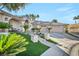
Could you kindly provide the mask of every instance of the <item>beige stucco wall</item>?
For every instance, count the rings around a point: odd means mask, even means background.
[[[1,15],[0,13],[0,22],[4,22],[8,23],[11,18],[11,17],[5,15]],[[8,19],[5,19],[6,18]]]
[[[14,29],[21,31],[25,32],[24,31],[24,30],[23,26],[25,21],[24,22],[24,17],[22,20],[14,21],[12,19],[13,17],[0,14],[0,22],[10,23]],[[7,18],[7,19],[6,20],[6,18]],[[17,20],[17,19],[16,18],[16,20]]]
[[[11,20],[10,23],[12,25],[13,29],[24,32],[24,27],[23,29],[24,22],[23,21],[21,22],[22,21],[17,21]]]

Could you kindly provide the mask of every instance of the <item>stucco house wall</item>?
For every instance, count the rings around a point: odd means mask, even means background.
[[[24,26],[23,28],[24,24],[24,21],[15,19],[11,19],[9,22],[12,26],[13,30],[15,30],[19,31],[24,32]]]
[[[5,15],[1,15],[0,13],[0,22],[4,22],[8,23],[11,18],[11,17]]]
[[[13,29],[24,32],[24,26],[23,28],[25,21],[25,16],[24,18],[22,17],[15,16],[4,11],[0,11],[0,22],[4,22],[9,23],[12,25]]]

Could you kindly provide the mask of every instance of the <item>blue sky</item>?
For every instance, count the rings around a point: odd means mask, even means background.
[[[74,16],[79,15],[79,4],[71,3],[73,4],[69,3],[71,4],[65,3],[31,3],[33,4],[29,4],[27,7],[26,5],[24,9],[20,9],[20,10],[16,12],[12,11],[14,12],[9,12],[15,15],[19,15],[32,14],[32,13],[35,14],[39,14],[39,16],[40,16],[38,20],[47,21],[52,21],[52,19],[56,19],[60,22],[65,23],[74,23],[73,18]]]

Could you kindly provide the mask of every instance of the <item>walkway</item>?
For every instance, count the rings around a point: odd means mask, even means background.
[[[45,40],[46,39],[39,38],[39,41],[43,44],[50,47],[47,51],[46,51],[40,56],[67,56],[69,55],[62,50],[56,46],[56,44],[51,43]]]

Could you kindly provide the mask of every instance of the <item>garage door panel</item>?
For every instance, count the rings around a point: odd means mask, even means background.
[[[51,30],[51,32],[64,32],[64,27],[62,26],[54,26]]]

